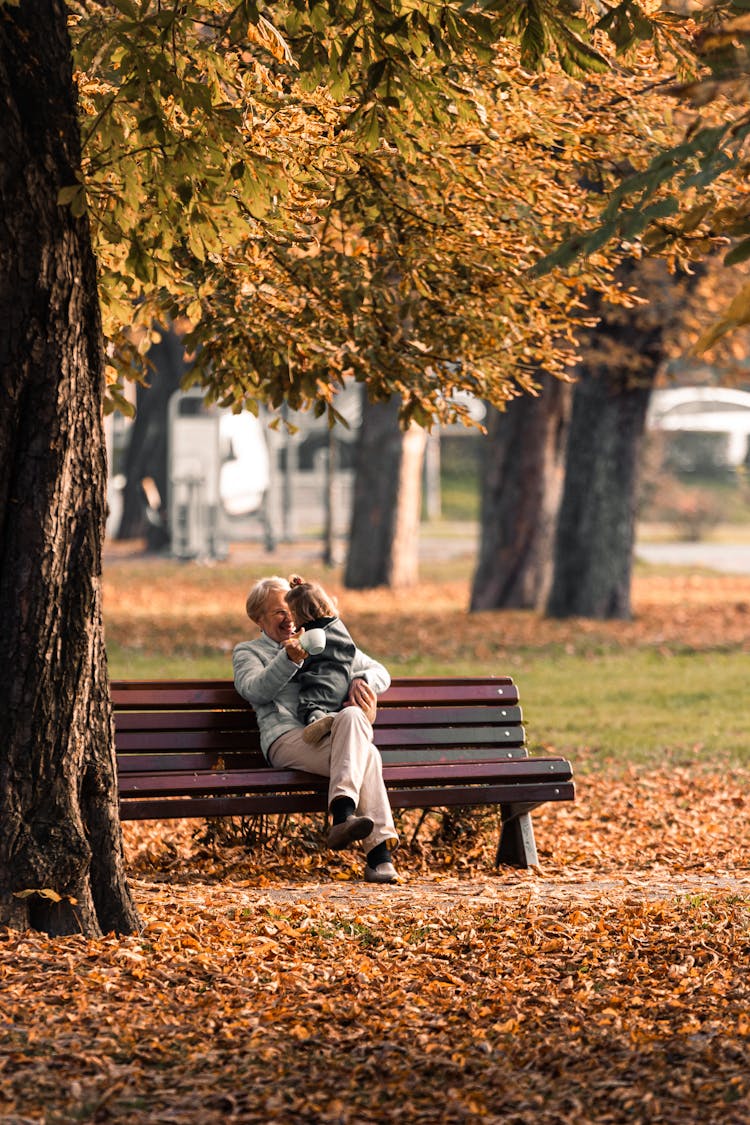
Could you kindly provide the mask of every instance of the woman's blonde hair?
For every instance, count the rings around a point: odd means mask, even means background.
[[[249,618],[257,624],[264,611],[266,602],[270,593],[278,591],[286,594],[289,590],[289,583],[285,578],[278,576],[270,576],[259,580],[251,588],[246,600],[246,611]]]
[[[298,627],[305,622],[324,617],[336,617],[338,612],[336,603],[318,583],[306,581],[298,575],[291,575],[288,582],[288,591],[286,595],[286,602]]]

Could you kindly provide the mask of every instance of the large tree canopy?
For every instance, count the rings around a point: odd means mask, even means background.
[[[603,199],[584,190],[592,169],[619,165],[624,146],[647,160],[676,137],[648,86],[689,59],[690,26],[668,17],[650,17],[628,0],[601,18],[563,0],[528,0],[524,3],[278,3],[264,13],[255,4],[195,1],[166,9],[156,0],[113,0],[105,5],[77,1],[70,5],[83,119],[84,159],[80,177],[60,194],[78,212],[88,211],[93,225],[114,401],[122,403],[121,378],[139,374],[157,322],[184,317],[193,326],[187,343],[196,353],[195,377],[226,403],[256,410],[258,400],[330,407],[344,374],[366,381],[372,398],[400,395],[403,419],[427,422],[450,411],[452,390],[466,390],[500,404],[543,363],[548,370],[563,371],[586,287],[607,287],[610,261],[592,253],[577,276],[531,280],[530,266],[554,247],[564,221],[579,229],[596,221]],[[611,96],[611,73],[617,74],[618,101]]]

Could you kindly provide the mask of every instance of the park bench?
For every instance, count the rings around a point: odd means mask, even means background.
[[[563,758],[528,756],[516,685],[510,677],[394,679],[388,691],[379,696],[375,740],[382,754],[384,776],[393,808],[426,808],[499,805],[502,824],[496,862],[525,868],[538,863],[530,812],[541,803],[574,800],[571,764]],[[112,683],[121,817],[125,820],[160,819],[326,811],[326,780],[297,770],[272,768],[262,756],[254,711],[236,692],[230,681],[120,681]]]

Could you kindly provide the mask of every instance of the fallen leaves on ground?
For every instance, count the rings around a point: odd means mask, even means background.
[[[54,1125],[76,1121],[145,1123],[284,1122],[509,1122],[518,1125],[599,1122],[713,1122],[746,1125],[750,1117],[750,808],[747,773],[679,769],[583,778],[576,805],[546,806],[534,814],[541,869],[523,872],[491,866],[498,828],[495,816],[463,817],[441,836],[439,816],[431,813],[412,844],[417,814],[402,820],[401,884],[383,888],[363,884],[357,854],[321,852],[322,823],[303,818],[285,823],[283,836],[253,852],[238,843],[229,826],[177,822],[125,825],[128,862],[145,928],[140,936],[50,939],[34,933],[0,934],[0,1120],[6,1125]]]
[[[468,578],[423,582],[403,590],[346,591],[334,573],[319,576],[339,602],[341,613],[354,636],[364,638],[369,652],[386,653],[405,665],[430,655],[446,666],[470,660],[492,664],[524,649],[564,648],[566,652],[618,651],[635,646],[654,646],[662,650],[750,649],[750,576],[690,573],[637,573],[633,581],[633,617],[632,621],[554,620],[523,609],[468,614],[470,584]],[[170,655],[180,652],[206,651],[227,653],[227,677],[231,676],[229,655],[233,646],[254,632],[243,612],[249,582],[271,568],[259,558],[244,571],[236,568],[209,571],[159,562],[135,566],[128,559],[109,563],[104,584],[107,639],[126,648]]]
[[[383,888],[365,885],[357,852],[326,853],[322,819],[236,823],[175,822],[125,825],[127,860],[144,927],[139,936],[50,939],[35,933],[0,932],[0,1121],[5,1125],[66,1125],[78,1121],[212,1125],[216,1122],[419,1123],[497,1122],[509,1125],[583,1125],[587,1122],[748,1125],[750,1107],[750,773],[735,768],[714,773],[697,762],[689,768],[578,774],[576,804],[548,805],[534,812],[539,870],[494,869],[498,816],[478,813],[443,821],[438,811],[401,817],[400,884]],[[639,645],[681,648],[750,647],[750,577],[639,574],[635,580],[633,622],[547,621],[530,612],[467,615],[468,581],[433,582],[407,591],[346,592],[330,581],[347,622],[374,652],[398,649],[403,662],[438,649],[444,662],[493,657],[524,647],[622,648]],[[242,609],[248,581],[270,567],[256,558],[246,569],[204,569],[111,560],[104,578],[108,640],[169,655],[182,648],[227,652],[248,633]]]

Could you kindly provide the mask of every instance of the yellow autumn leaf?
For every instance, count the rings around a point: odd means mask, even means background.
[[[63,897],[54,890],[50,888],[44,888],[42,889],[27,889],[17,892],[13,892],[13,896],[20,899],[25,899],[33,896],[37,896],[45,898],[53,902],[61,902]],[[68,900],[72,902],[76,902],[73,898]]]
[[[700,336],[695,346],[695,353],[700,355],[714,345],[721,337],[737,328],[750,324],[750,281],[740,289],[721,317]]]

